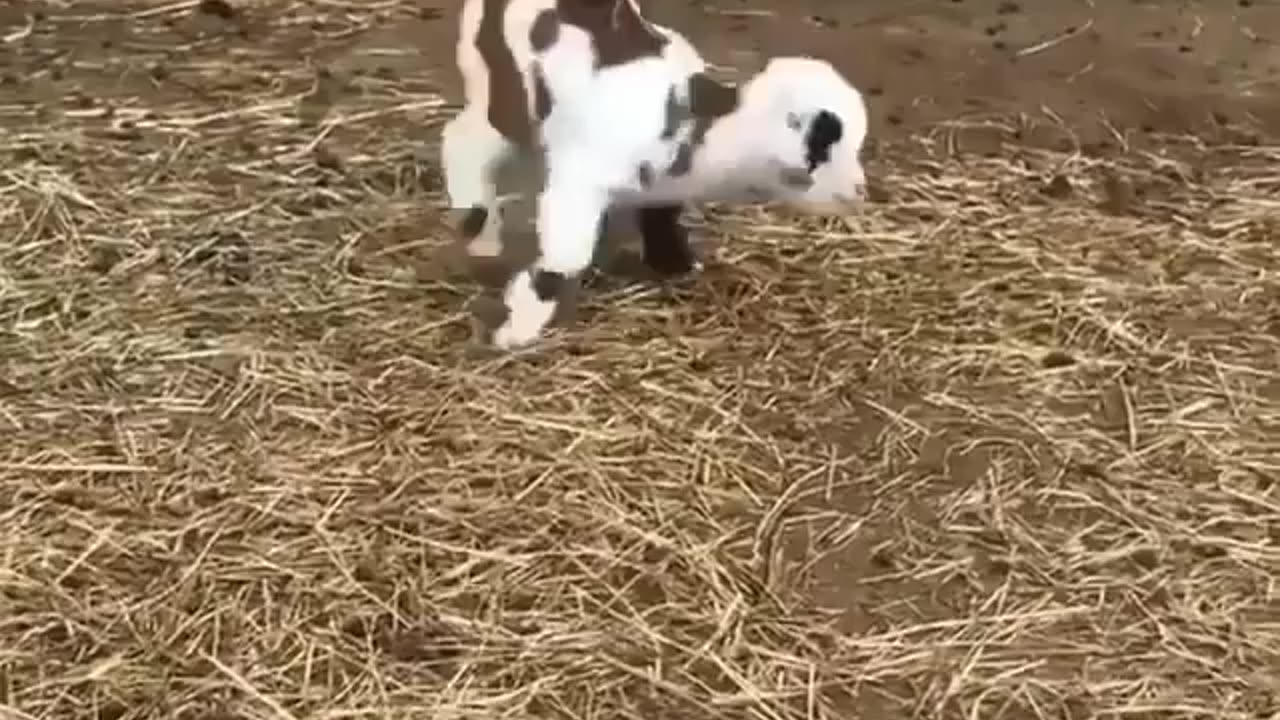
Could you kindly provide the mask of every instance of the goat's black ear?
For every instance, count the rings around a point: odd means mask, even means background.
[[[818,166],[830,161],[831,155],[831,147],[843,137],[843,124],[840,118],[832,112],[826,110],[822,110],[814,115],[807,128],[805,137],[806,151],[806,159],[810,172],[814,171]]]

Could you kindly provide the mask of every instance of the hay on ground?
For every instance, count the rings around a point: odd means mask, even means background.
[[[1204,148],[1209,170],[1139,152],[1111,160],[1022,150],[990,159],[949,157],[946,130],[889,154],[881,172],[891,200],[844,222],[784,221],[755,210],[708,209],[706,276],[664,288],[603,276],[584,297],[578,322],[531,351],[504,355],[476,351],[464,305],[482,289],[431,270],[439,246],[437,180],[423,151],[442,102],[423,79],[368,71],[317,75],[249,48],[234,54],[197,40],[172,59],[138,41],[103,60],[66,63],[63,77],[84,87],[83,99],[39,97],[38,78],[0,108],[0,559],[0,717],[27,718],[639,718],[1269,718],[1280,712],[1280,301],[1276,148]],[[326,2],[328,22],[356,21],[381,11]],[[55,35],[92,19],[40,25],[30,42]],[[109,86],[127,64],[152,75]],[[155,14],[184,18],[190,2]]]

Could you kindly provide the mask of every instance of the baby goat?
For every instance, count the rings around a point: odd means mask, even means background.
[[[444,128],[441,153],[451,207],[466,213],[460,227],[474,254],[496,254],[501,249],[495,173],[516,152],[543,152],[546,170],[535,219],[541,257],[510,280],[505,293],[507,317],[492,339],[501,348],[534,342],[553,315],[562,288],[590,265],[605,212],[613,206],[635,208],[646,263],[664,275],[691,271],[696,265],[680,215],[686,203],[702,201],[779,201],[808,212],[841,213],[861,202],[866,181],[859,154],[868,128],[863,96],[827,62],[805,57],[776,58],[739,87],[722,85],[708,76],[701,56],[681,34],[645,20],[634,0],[464,0],[457,54],[467,104]]]

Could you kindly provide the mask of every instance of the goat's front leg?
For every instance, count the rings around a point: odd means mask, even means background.
[[[609,194],[607,190],[567,173],[553,171],[549,176],[547,186],[538,199],[537,228],[540,256],[530,267],[519,272],[510,280],[504,295],[507,317],[494,334],[492,343],[499,348],[508,349],[533,343],[553,318],[558,304],[591,263],[598,239],[601,220],[608,206]]]
[[[496,257],[502,253],[502,213],[498,204],[496,178],[498,169],[514,153],[514,146],[490,124],[485,114],[470,106],[448,122],[442,132],[441,151],[446,187],[451,209],[460,217],[456,220],[457,228],[471,256]]]
[[[644,262],[653,270],[663,276],[675,276],[695,272],[700,266],[689,240],[688,230],[679,222],[684,207],[679,204],[668,205],[642,207],[637,209],[637,220],[642,242]]]

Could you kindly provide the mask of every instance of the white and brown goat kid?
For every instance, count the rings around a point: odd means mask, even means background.
[[[712,81],[699,54],[678,32],[646,21],[633,0],[465,0],[456,55],[464,83],[465,107],[445,127],[441,144],[450,206],[466,214],[460,228],[476,254],[494,254],[501,249],[496,172],[514,152],[542,152],[547,170],[535,213],[540,258],[512,278],[504,295],[508,315],[492,339],[501,348],[534,342],[553,316],[564,284],[575,280],[590,265],[605,212],[611,207],[635,208],[646,263],[662,274],[686,273],[697,266],[679,215],[686,204],[705,200],[781,202],[809,212],[841,213],[861,202],[866,181],[859,154],[868,128],[863,96],[826,62],[806,57],[775,58],[738,88]]]

